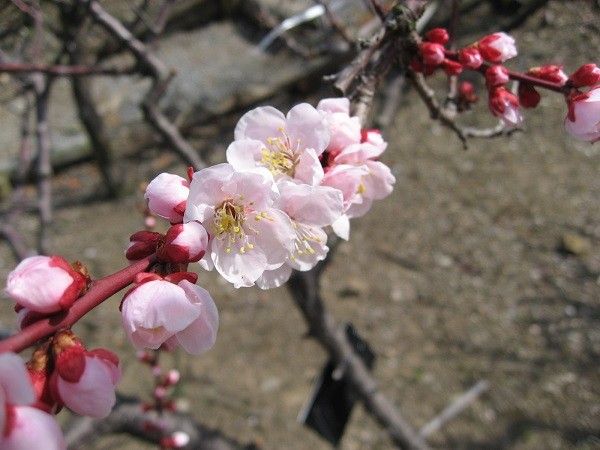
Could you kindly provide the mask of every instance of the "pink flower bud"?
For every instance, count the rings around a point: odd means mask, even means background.
[[[499,65],[493,65],[488,68],[485,73],[486,83],[489,89],[504,85],[510,80],[507,69],[503,66]]]
[[[151,212],[174,223],[178,223],[182,221],[187,199],[189,194],[189,182],[183,178],[177,175],[166,173],[161,173],[149,183],[146,189],[145,197],[148,201],[148,207]]]
[[[0,448],[3,450],[29,450],[33,449],[54,450],[66,450],[66,443],[64,437],[60,428],[53,416],[34,407],[26,406],[15,406],[9,405],[6,411],[9,419],[3,435],[0,435]]]
[[[125,253],[126,258],[131,261],[140,260],[155,253],[159,243],[163,240],[164,236],[160,233],[142,230],[144,231],[139,231],[130,236],[130,243]]]
[[[578,139],[594,143],[600,140],[600,86],[591,90],[587,93],[581,93],[571,97],[568,101],[569,109],[569,113],[565,121],[565,128],[571,135]]]
[[[186,223],[173,225],[166,234],[163,245],[159,249],[157,253],[159,260],[174,263],[182,263],[197,262],[204,256],[208,243],[208,234],[203,226],[198,222],[192,221]]]
[[[166,379],[166,384],[171,385],[171,386],[177,384],[179,381],[181,376],[179,371],[174,369],[173,369],[168,372]]]
[[[104,349],[97,349],[86,352],[81,346],[73,346],[60,352],[55,359],[55,370],[52,376],[51,384],[55,397],[63,404],[76,413],[96,418],[102,418],[107,416],[116,402],[115,387],[121,376],[118,357],[113,353]]]
[[[518,89],[518,95],[519,101],[522,106],[526,108],[532,108],[536,107],[539,103],[541,98],[535,87],[528,83],[520,82]]]
[[[489,102],[489,107],[492,114],[498,117],[509,127],[516,127],[522,123],[523,119],[519,106],[519,101],[517,97],[509,91],[502,87],[493,89],[490,93]]]
[[[191,354],[198,355],[208,350],[214,345],[218,328],[218,311],[209,293],[202,288],[190,282],[186,278],[169,276],[176,284],[165,279],[152,279],[137,286],[127,294],[122,303],[122,322],[127,335],[132,344],[138,349],[147,348],[158,349],[163,343],[178,344]]]
[[[478,49],[474,47],[469,47],[459,51],[458,55],[459,61],[462,65],[470,69],[476,70],[482,65],[483,59]]]
[[[476,44],[482,57],[486,60],[493,63],[501,63],[516,56],[518,52],[517,51],[514,38],[502,32],[498,32],[484,37]]]
[[[582,66],[570,76],[571,82],[572,80],[574,86],[577,87],[593,86],[596,84],[600,83],[600,68],[595,64],[589,63]]]
[[[425,33],[425,40],[442,45],[444,45],[448,43],[450,37],[448,31],[444,28],[435,28]]]
[[[449,59],[445,59],[442,64],[444,70],[448,76],[455,76],[460,74],[463,70],[463,66],[458,62]]]
[[[532,76],[538,78],[556,83],[562,86],[568,81],[568,77],[562,69],[562,66],[556,65],[543,65],[545,66],[535,67],[528,70],[527,74]]]
[[[10,273],[7,280],[6,293],[20,305],[32,311],[43,313],[50,313],[69,308],[86,287],[86,278],[80,273],[74,270],[65,259],[58,256],[34,256],[25,259]]]
[[[425,65],[434,66],[440,65],[444,61],[445,55],[445,50],[443,46],[439,44],[431,42],[423,42],[420,46],[420,50],[423,61]]]

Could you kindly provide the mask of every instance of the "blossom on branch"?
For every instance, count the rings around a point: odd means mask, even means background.
[[[31,311],[41,313],[50,313],[69,308],[85,289],[87,282],[86,277],[81,273],[77,271],[63,258],[59,256],[34,256],[24,259],[8,276],[5,292],[16,302],[19,308],[26,308]]]
[[[146,189],[145,196],[148,202],[148,207],[150,211],[158,216],[166,219],[173,223],[178,223],[182,221],[185,208],[185,203],[189,193],[189,181],[175,174],[161,173],[149,183]]]
[[[499,32],[486,36],[477,42],[477,47],[482,57],[486,60],[492,63],[502,63],[514,57],[518,54],[514,38],[503,32]]]
[[[569,111],[565,121],[565,128],[571,135],[578,139],[594,143],[600,140],[600,85],[586,93],[580,93],[573,96],[568,100]]]

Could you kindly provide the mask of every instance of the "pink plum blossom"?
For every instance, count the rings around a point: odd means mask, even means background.
[[[148,207],[151,212],[174,223],[178,223],[182,221],[185,205],[189,192],[189,182],[185,179],[177,175],[168,173],[161,173],[150,182],[146,188],[145,197],[148,202]]]
[[[317,108],[324,116],[327,122],[331,136],[327,151],[331,154],[337,154],[345,147],[351,144],[360,142],[361,136],[361,126],[360,119],[355,116],[350,116],[350,103],[348,98],[329,98],[323,99],[318,103]]]
[[[58,256],[34,256],[25,259],[8,275],[6,293],[21,306],[33,311],[41,313],[50,313],[69,308],[82,292],[86,285],[86,280],[84,276],[73,269],[66,260]]]
[[[199,222],[193,221],[185,223],[172,225],[166,234],[163,245],[159,248],[157,255],[160,260],[175,263],[186,263],[199,261],[205,254],[208,244],[208,235],[204,227]]]
[[[578,139],[594,143],[600,140],[600,85],[586,93],[578,95],[571,99],[569,103],[569,113],[565,119],[565,128],[571,135]]]
[[[304,184],[300,184],[285,180],[281,180],[277,185],[281,195],[276,205],[290,217],[295,234],[294,248],[289,252],[287,262],[277,269],[265,271],[256,283],[262,289],[277,287],[286,282],[290,275],[292,268],[301,271],[309,270],[326,257],[328,251],[327,242],[327,234],[323,231],[323,227],[331,225],[343,214],[343,199],[342,192],[335,188],[324,186],[311,186]]]
[[[387,144],[376,130],[365,130],[361,143],[349,145],[333,158],[333,165],[327,168],[322,184],[336,188],[342,192],[344,203],[344,214],[337,219],[332,225],[334,232],[344,239],[348,239],[349,233],[349,218],[362,216],[369,210],[374,200],[379,200],[388,196],[392,191],[395,178],[388,167],[381,162],[376,160],[384,151]]]
[[[255,108],[242,116],[235,128],[235,140],[227,149],[227,160],[237,172],[260,167],[268,169],[275,178],[292,178],[314,186],[319,183],[323,176],[323,171],[318,158],[327,147],[330,139],[328,128],[324,118],[315,108],[308,104],[303,103],[293,107],[286,116],[278,110],[270,106]]]
[[[142,282],[127,294],[122,303],[122,322],[128,338],[137,349],[142,349],[146,348],[157,349],[164,344],[171,348],[180,346],[187,352],[194,355],[199,355],[210,349],[215,344],[218,327],[218,311],[212,298],[206,290],[183,278],[176,284],[164,279],[149,277],[150,281]]]
[[[5,353],[0,355],[0,447],[4,450],[29,450],[33,448],[43,450],[59,450],[66,449],[65,441],[59,426],[51,415],[31,406],[36,400],[34,391],[26,368],[21,358],[13,353]]]
[[[486,36],[477,42],[477,47],[482,57],[486,60],[493,63],[501,63],[516,56],[518,54],[514,38],[503,32],[499,32]]]
[[[202,223],[211,237],[207,257],[201,261],[204,267],[210,269],[212,264],[226,280],[233,283],[235,287],[252,286],[265,270],[272,270],[281,266],[286,260],[289,253],[293,249],[296,236],[289,218],[285,213],[275,207],[274,203],[278,197],[277,190],[272,178],[260,172],[236,172],[230,164],[221,164],[201,170],[193,175],[185,217],[185,221],[196,220]]]

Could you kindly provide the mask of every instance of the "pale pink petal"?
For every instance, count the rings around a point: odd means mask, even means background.
[[[211,252],[212,238],[208,243],[205,255],[203,257],[200,261],[198,261],[199,265],[205,270],[207,271],[211,271],[214,269],[214,265],[212,261],[211,254]]]
[[[335,234],[339,237],[345,240],[349,239],[350,226],[349,219],[347,215],[342,215],[332,224],[332,228]]]
[[[21,357],[13,353],[2,353],[0,356],[0,391],[4,391],[5,400],[12,404],[26,405],[35,402],[35,397],[25,365]],[[4,403],[0,403],[0,408],[4,408]]]
[[[366,164],[370,173],[362,178],[364,187],[363,197],[370,198],[376,200],[380,200],[391,194],[395,182],[395,178],[388,166],[379,161],[367,161]]]
[[[235,127],[234,136],[234,140],[251,139],[266,142],[268,138],[281,136],[286,124],[285,116],[280,111],[273,107],[269,106],[255,108],[242,116]]]
[[[341,190],[346,205],[350,204],[355,199],[362,181],[362,177],[368,174],[368,169],[365,164],[360,166],[346,165],[334,165],[325,175],[321,184]]]
[[[208,241],[208,234],[203,225],[195,221],[191,221],[183,224],[182,230],[170,244],[186,250],[191,260],[197,259],[197,256],[206,252]]]
[[[330,135],[328,127],[323,115],[306,102],[293,107],[287,114],[286,129],[292,149],[298,148],[303,149],[309,148],[314,150],[317,156],[321,154],[327,147],[330,139]]]
[[[383,138],[382,133],[377,130],[366,130],[364,134],[364,141],[379,148],[383,152],[387,149],[388,144]]]
[[[256,285],[261,289],[265,290],[275,288],[280,286],[287,282],[292,272],[292,268],[287,264],[283,264],[283,265],[276,269],[264,272],[260,278],[256,281]]]
[[[194,355],[199,355],[212,348],[216,340],[219,321],[219,317],[217,308],[210,294],[204,289],[185,280],[178,284],[185,292],[192,304],[200,310],[200,316],[185,329],[176,334],[177,339],[182,348],[187,352]]]
[[[233,173],[229,180],[224,184],[222,189],[228,198],[234,199],[236,203],[250,206],[254,210],[261,210],[272,206],[274,196],[273,185],[274,183],[272,177],[264,176],[263,172],[255,171],[247,172],[237,172]]]
[[[334,152],[340,151],[350,145],[360,143],[361,137],[361,126],[360,119],[355,116],[349,116],[344,113],[333,113],[326,116],[326,119],[330,129],[331,137],[328,149]]]
[[[261,216],[256,215],[251,226],[256,230],[255,245],[262,249],[266,256],[267,262],[266,270],[271,270],[276,268],[285,262],[290,251],[293,249],[295,237],[296,236],[289,216],[282,211],[277,209],[272,208],[259,213],[263,216],[258,220],[255,220]]]
[[[312,149],[307,149],[301,153],[294,173],[294,178],[307,184],[312,185],[317,185],[322,181],[324,174],[322,166],[315,151]]]
[[[74,383],[69,382],[60,377],[57,377],[56,385],[61,399],[65,405],[75,413],[96,418],[102,418],[107,416],[111,411],[116,401],[112,370],[108,367],[108,363],[99,358],[86,356],[86,362],[84,371],[78,382]]]
[[[336,164],[362,164],[368,160],[379,157],[383,152],[383,147],[379,147],[366,142],[357,144],[350,145],[345,148],[335,157],[334,162]]]
[[[161,280],[155,280],[140,285],[124,299],[122,309],[123,326],[132,342],[137,348],[158,348],[162,343],[176,332],[183,329],[196,319],[199,313],[189,302],[183,290],[175,284]]]
[[[340,97],[342,98],[328,98],[320,100],[316,108],[320,111],[331,113],[343,113],[349,115],[350,111],[350,102],[348,98]]]
[[[213,207],[221,203],[227,198],[228,194],[222,191],[223,185],[232,177],[234,170],[230,164],[223,163],[203,169],[195,173],[190,184],[190,190],[185,213],[185,221],[197,220],[203,223],[212,217],[214,213]]]
[[[173,222],[181,221],[182,217],[180,213],[177,212],[173,209],[183,202],[186,201],[189,193],[188,181],[178,175],[166,173],[161,173],[150,182],[146,188],[145,197],[148,201],[148,207],[154,214],[167,219]]]
[[[312,269],[317,263],[325,258],[329,249],[326,244],[327,242],[327,234],[320,228],[298,224],[299,230],[298,236],[304,237],[304,239],[300,238],[296,241],[297,247],[288,260],[288,264],[293,268],[300,271],[306,271]]]
[[[568,117],[565,120],[565,128],[570,134],[579,139],[590,142],[594,142],[600,139],[600,86],[589,92],[587,98],[575,102],[574,106],[574,115],[575,121],[571,121]]]
[[[373,199],[362,196],[361,202],[356,202],[351,204],[345,214],[350,218],[354,218],[361,217],[369,211],[372,206]]]
[[[66,443],[64,437],[60,428],[53,416],[34,407],[22,406],[17,406],[14,410],[15,415],[14,420],[14,425],[9,432],[8,436],[0,437],[0,448],[3,450],[66,450]]]
[[[265,144],[262,141],[247,139],[233,141],[228,147],[226,153],[227,162],[237,171],[252,169],[261,164],[261,161],[263,156],[262,152],[265,148]]]
[[[33,256],[22,260],[8,276],[5,292],[22,306],[35,311],[45,313],[55,312],[61,310],[60,300],[67,289],[74,281],[73,277],[62,268],[51,265],[52,258],[45,256]]]
[[[215,238],[212,240],[211,255],[214,265],[217,270],[225,279],[233,284],[236,288],[252,286],[266,268],[267,266],[267,257],[260,247],[254,245],[253,249],[240,253],[237,248],[232,248],[229,244],[226,239],[221,239]]]
[[[277,184],[281,194],[279,202],[280,208],[284,211],[295,221],[320,227],[329,225],[339,217],[343,212],[343,199],[342,192],[338,189],[326,186],[310,186],[306,184],[299,184],[288,181],[282,181]]]

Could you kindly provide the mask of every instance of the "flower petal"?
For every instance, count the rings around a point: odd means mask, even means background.
[[[211,257],[215,267],[220,274],[228,281],[232,283],[236,288],[252,286],[266,268],[267,266],[267,257],[260,247],[256,246],[243,254],[239,252],[235,248],[231,248],[226,240],[216,238],[212,240],[211,253]]]
[[[327,186],[310,186],[306,184],[298,184],[286,180],[282,180],[277,184],[281,194],[279,202],[281,209],[285,211],[292,220],[305,224],[308,224],[320,227],[329,225],[335,221],[343,212],[343,199],[342,192],[338,189]]]
[[[208,292],[201,287],[184,280],[178,284],[183,289],[190,300],[200,311],[200,316],[185,329],[176,335],[178,341],[182,348],[187,352],[194,355],[199,355],[207,351],[212,348],[216,340],[219,322],[219,316],[217,308],[212,298]]]
[[[190,184],[190,190],[185,213],[184,220],[187,221],[195,220],[203,222],[212,217],[213,212],[212,207],[219,204],[227,198],[227,194],[222,190],[224,184],[232,177],[234,170],[230,164],[223,163],[203,169],[195,173]]]
[[[298,146],[302,149],[310,148],[315,150],[317,156],[321,154],[328,146],[330,138],[329,128],[322,114],[313,107],[307,103],[302,103],[293,107],[287,114],[286,129],[292,148],[296,148]]]
[[[281,132],[285,127],[285,116],[280,111],[273,107],[268,106],[258,107],[248,112],[242,116],[235,127],[234,136],[234,140],[251,139],[266,142],[268,138],[281,136]]]
[[[286,260],[288,255],[293,248],[296,235],[293,229],[291,220],[283,211],[272,208],[262,212],[262,218],[258,215],[254,216],[259,220],[253,219],[252,226],[257,232],[255,239],[256,245],[265,253],[267,260],[266,270],[272,270],[282,265]]]
[[[265,290],[275,288],[280,286],[284,284],[289,278],[292,272],[292,268],[287,264],[283,264],[283,265],[276,269],[264,272],[260,278],[256,281],[256,285],[261,289]]]
[[[0,355],[0,391],[4,391],[6,401],[12,404],[26,405],[35,402],[35,397],[34,392],[29,380],[29,376],[25,367],[23,360],[17,355],[13,353],[4,353]],[[4,403],[0,403],[0,408],[4,407]]]
[[[240,140],[236,140],[229,145],[226,152],[226,157],[229,164],[237,171],[252,169],[261,164],[260,163],[262,158],[262,151],[265,147],[265,145],[262,141],[247,139]]]
[[[307,149],[299,155],[298,163],[295,169],[294,178],[304,183],[311,185],[318,185],[322,180],[324,176],[324,172],[315,150],[311,149]]]

